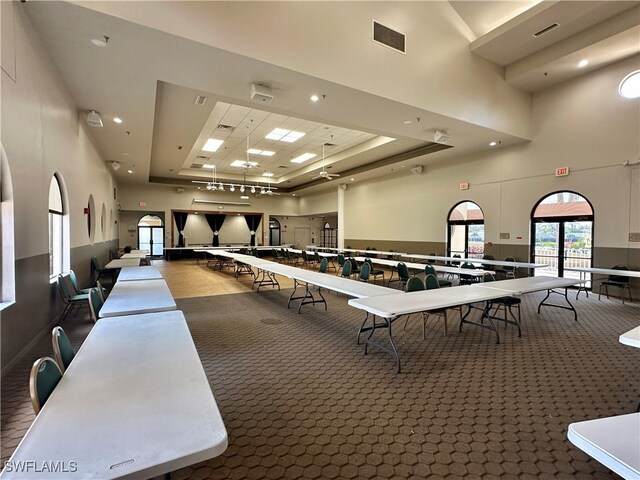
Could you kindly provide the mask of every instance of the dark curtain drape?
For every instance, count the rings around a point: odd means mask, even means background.
[[[219,247],[219,238],[218,234],[223,224],[227,214],[205,214],[205,218],[213,233],[213,237],[212,244],[213,247]]]
[[[188,213],[186,212],[174,212],[174,218],[176,225],[179,234],[177,247],[184,247],[184,239],[183,232],[187,221]]]
[[[262,218],[262,215],[245,214],[244,217],[248,227],[251,233],[250,245],[255,247],[255,237],[256,231],[259,225]]]

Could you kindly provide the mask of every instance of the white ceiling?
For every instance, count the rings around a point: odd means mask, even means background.
[[[81,114],[94,109],[101,113],[105,127],[90,130],[106,162],[117,161],[124,166],[114,174],[120,183],[163,183],[190,186],[191,181],[211,177],[211,170],[192,167],[199,155],[210,156],[220,176],[234,182],[244,177],[244,171],[228,166],[232,160],[246,159],[247,133],[250,147],[275,151],[274,157],[253,156],[261,166],[247,172],[247,180],[262,181],[264,169],[275,173],[274,182],[281,190],[314,191],[353,178],[357,181],[428,163],[432,157],[440,159],[482,151],[490,140],[499,140],[507,147],[524,139],[386,99],[142,26],[77,5],[61,2],[30,2],[23,5],[57,65]],[[470,50],[504,68],[506,81],[531,92],[639,52],[640,2],[453,1],[448,3],[472,31]],[[263,104],[248,100],[247,83],[259,83],[264,78],[287,88],[274,92],[279,104]],[[306,136],[291,145],[263,138],[274,126],[303,131]],[[446,125],[453,137],[448,145],[434,144],[434,129],[425,129],[423,125]],[[310,180],[324,166],[344,175],[332,182]],[[200,151],[207,138],[220,138],[226,142],[213,156]],[[88,41],[108,32],[111,38],[106,48],[95,47]],[[317,157],[298,166],[289,160],[307,150]],[[536,40],[531,34],[555,21],[561,26]],[[328,95],[314,105],[307,99],[310,90]],[[576,67],[578,59],[590,54],[590,66],[581,70]],[[231,134],[216,130],[220,123],[236,127]],[[208,96],[205,106],[194,105],[196,95]],[[327,152],[322,162],[322,143],[337,144]],[[112,122],[114,115],[125,119],[121,126]]]

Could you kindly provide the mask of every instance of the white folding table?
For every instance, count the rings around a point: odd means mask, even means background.
[[[592,274],[606,275],[608,276],[612,275],[624,277],[636,278],[640,278],[640,271],[624,270],[620,270],[607,268],[585,267],[565,267],[565,271],[572,271],[579,272],[580,278],[586,282],[586,277],[587,273]],[[578,289],[576,296],[576,300],[581,290],[584,290],[588,298],[588,291],[583,287]],[[624,298],[623,301],[624,304]]]
[[[640,326],[639,326],[619,336],[619,342],[626,345],[638,348],[640,348]]]
[[[105,265],[105,268],[110,269],[120,269],[126,267],[130,267],[139,266],[140,262],[140,258],[122,258],[118,259],[112,259],[109,263]]]
[[[142,252],[143,251],[132,251],[128,253],[125,253],[119,258],[124,259],[141,259],[146,258],[147,254]]]
[[[153,312],[158,312],[176,309],[176,305],[174,300],[164,279],[157,279],[153,280],[144,280],[120,282],[116,282],[99,313],[100,318],[126,315],[130,315]]]
[[[627,480],[640,480],[640,413],[633,413],[624,415],[583,421],[569,424],[567,437],[574,445],[611,470]]]
[[[167,312],[102,319],[94,326],[59,383],[39,413],[2,472],[1,479],[110,479],[114,478],[145,479],[160,475],[221,455],[228,448],[227,432],[182,312]],[[57,462],[65,471],[42,473],[45,461]],[[30,470],[17,471],[18,463],[31,464]]]
[[[118,277],[118,282],[145,280],[164,279],[158,268],[154,266],[139,266],[137,267],[126,267],[122,268]]]

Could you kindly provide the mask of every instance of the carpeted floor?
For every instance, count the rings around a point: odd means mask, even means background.
[[[580,319],[576,323],[568,312],[551,309],[534,312],[541,295],[525,295],[523,303],[523,336],[518,339],[515,327],[507,327],[498,346],[491,332],[466,325],[459,333],[457,313],[450,320],[449,336],[443,337],[442,320],[430,319],[426,340],[422,340],[420,315],[413,315],[406,330],[402,319],[394,324],[394,335],[402,359],[403,373],[397,376],[393,359],[386,352],[374,349],[365,357],[354,336],[363,318],[362,312],[347,306],[347,297],[325,294],[329,304],[327,313],[321,307],[304,306],[302,315],[286,308],[289,290],[177,299],[178,307],[183,310],[228,431],[230,447],[216,459],[174,472],[173,479],[226,478],[512,478],[619,478],[572,446],[566,438],[568,424],[575,421],[634,412],[640,394],[639,351],[618,343],[618,335],[638,325],[640,305],[582,297],[576,302]],[[2,380],[2,459],[6,461],[33,419],[27,385],[29,361],[24,361]],[[81,316],[64,324],[76,348],[91,327]],[[48,343],[40,342],[30,359],[48,353]]]

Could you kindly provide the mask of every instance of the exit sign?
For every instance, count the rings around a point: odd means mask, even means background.
[[[139,207],[146,207],[146,202],[144,201],[140,201],[139,203]]]
[[[569,167],[558,167],[560,168],[556,168],[555,175],[556,176],[558,177],[563,176],[568,176],[569,174]]]
[[[463,182],[459,184],[459,189],[462,190],[468,190],[469,188],[469,183],[467,182]]]

